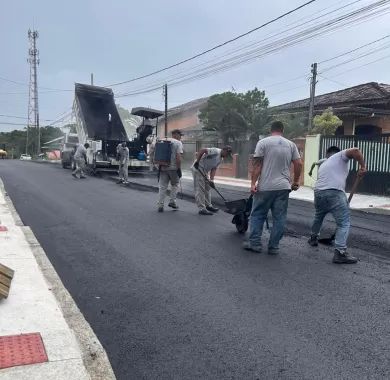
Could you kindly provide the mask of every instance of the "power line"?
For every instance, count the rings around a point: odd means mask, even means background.
[[[336,81],[330,78],[326,77],[321,74],[318,74],[318,76],[326,80],[342,86],[344,87],[348,87],[349,86],[345,84],[338,81]]]
[[[6,122],[1,122],[0,120],[0,125],[14,125],[23,126],[27,127],[27,124],[26,123],[22,123]]]
[[[0,117],[5,117],[10,118],[21,119],[28,120],[28,118],[27,117],[17,116],[10,115],[0,114]],[[41,119],[44,121],[51,121],[53,120]]]
[[[342,15],[335,18],[305,29],[299,32],[275,41],[273,41],[249,53],[241,54],[232,58],[179,77],[167,81],[170,86],[180,85],[195,80],[201,79],[214,74],[251,61],[283,49],[287,47],[290,47],[309,39],[316,37],[326,32],[345,26],[346,22],[350,24],[357,21],[361,21],[377,15],[383,15],[383,9],[379,9],[390,2],[387,0],[382,0]],[[155,91],[160,89],[163,83],[156,83],[147,87],[136,89],[130,92],[120,94],[116,97],[133,96]]]
[[[106,86],[112,87],[123,84],[132,82],[149,77],[178,66],[188,62],[205,55],[217,49],[227,45],[241,38],[250,34],[271,24],[299,10],[303,8],[316,1],[317,0],[311,0],[267,22],[257,27],[250,30],[231,39],[217,45],[202,52],[183,60],[171,65],[162,68],[153,72],[134,78],[124,81],[112,84]]]
[[[29,87],[29,84],[27,83],[20,82],[9,79],[2,77],[0,77],[0,81],[1,80],[15,84],[27,87]],[[72,91],[74,90],[68,89],[61,89],[45,87],[40,86],[38,89],[51,90],[49,91],[56,92],[67,92]]]
[[[304,26],[308,27],[307,26],[307,22],[301,22],[311,17],[315,17],[310,20],[311,24],[312,23],[317,20],[324,17],[342,10],[347,7],[363,1],[364,0],[355,0],[345,5],[340,7],[340,3],[347,0],[342,0],[312,14],[299,19],[285,26],[288,27],[276,33],[270,35],[258,41],[243,45],[230,50],[221,55],[208,60],[197,65],[191,67],[183,71],[178,72],[163,79],[160,81],[145,85],[148,86],[152,86],[154,91],[158,88],[155,86],[160,86],[170,80],[176,79],[177,75],[184,74],[191,70],[204,67],[203,66],[213,62],[217,62],[219,60],[241,51],[247,50],[247,49],[285,33]],[[316,15],[333,8],[336,3],[339,7],[333,10],[319,16]],[[289,27],[293,25],[296,26]]]
[[[360,46],[356,48],[340,54],[325,60],[318,62],[318,64],[322,64],[336,59],[344,56],[353,52],[355,52],[362,49],[363,48],[371,45],[377,42],[381,41],[390,37],[390,34],[370,42],[366,44]]]
[[[341,72],[334,75],[333,76],[333,77],[337,77],[344,74],[355,70],[360,68],[365,67],[383,60],[389,59],[390,57],[390,55],[386,55],[386,56],[381,57],[373,61],[357,66]]]
[[[369,56],[378,52],[381,52],[386,49],[390,48],[390,45],[386,45],[388,46],[383,46],[379,48],[360,55],[344,61],[329,67],[324,68],[321,72],[322,73],[332,70],[336,68],[355,61],[362,58]]]

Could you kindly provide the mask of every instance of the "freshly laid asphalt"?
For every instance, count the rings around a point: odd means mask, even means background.
[[[332,252],[330,247],[311,248],[306,244],[307,227],[310,223],[312,206],[306,202],[290,201],[288,232],[282,242],[280,255],[255,254],[241,250],[242,237],[236,233],[230,216],[222,212],[210,217],[198,216],[194,203],[179,199],[180,211],[156,212],[156,193],[127,188],[106,180],[92,177],[82,180],[72,178],[69,171],[57,166],[7,160],[0,160],[0,176],[24,223],[31,227],[62,280],[106,350],[118,379],[390,379],[390,257],[387,253],[390,216],[352,213],[353,253],[362,260],[356,265],[338,266],[331,263]]]

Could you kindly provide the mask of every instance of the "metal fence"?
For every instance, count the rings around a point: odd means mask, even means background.
[[[390,195],[390,133],[381,135],[369,136],[321,136],[320,147],[320,158],[325,157],[326,151],[330,146],[338,146],[341,150],[356,147],[360,149],[365,159],[368,172],[362,181],[359,186],[359,192],[381,195]],[[349,173],[347,180],[347,191],[350,189],[356,177],[358,166],[357,161],[351,160],[350,164]]]

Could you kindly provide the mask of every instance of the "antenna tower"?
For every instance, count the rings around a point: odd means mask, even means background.
[[[27,138],[26,141],[26,154],[28,154],[28,146],[29,132],[30,128],[34,128],[35,131],[33,139],[36,135],[37,139],[37,143],[31,144],[33,145],[33,149],[32,153],[40,154],[40,141],[39,118],[38,90],[37,77],[37,67],[40,61],[39,58],[39,51],[36,47],[36,41],[39,36],[38,31],[29,29],[28,34],[29,41],[30,45],[28,53],[29,55],[27,61],[30,65],[29,95],[28,110]]]

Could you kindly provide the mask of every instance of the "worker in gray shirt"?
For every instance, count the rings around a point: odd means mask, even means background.
[[[244,249],[256,252],[261,252],[262,246],[261,240],[264,223],[267,217],[269,210],[271,210],[273,223],[268,244],[268,254],[274,255],[279,253],[279,243],[284,233],[286,220],[289,195],[291,190],[297,190],[299,187],[299,181],[302,168],[302,164],[297,147],[293,142],[283,137],[284,125],[279,121],[274,121],[271,126],[271,136],[258,141],[253,158],[253,169],[251,181],[251,191],[253,195],[253,202],[250,217],[250,226],[249,241],[244,243]],[[290,173],[291,162],[294,167],[294,176],[293,181],[291,184]]]
[[[119,183],[128,184],[128,176],[129,154],[129,150],[127,146],[126,142],[122,142],[117,148],[117,156],[119,163],[119,180],[117,181],[118,185]]]
[[[79,174],[79,178],[82,179],[86,178],[84,173],[85,167],[87,160],[86,155],[88,147],[89,149],[89,145],[90,144],[86,143],[84,145],[80,144],[78,145],[73,159],[74,159],[76,166],[75,170],[72,172],[72,176],[78,179],[77,174]]]
[[[345,191],[346,180],[349,172],[349,162],[352,158],[359,163],[360,167],[358,172],[358,176],[364,176],[366,172],[366,168],[363,156],[358,148],[347,149],[342,151],[336,146],[332,146],[327,149],[327,159],[320,167],[318,173],[318,178],[314,190],[314,195],[315,215],[311,231],[311,236],[308,242],[311,246],[317,246],[319,233],[325,216],[330,212],[333,216],[337,225],[335,237],[335,247],[333,263],[340,264],[353,264],[357,262],[357,259],[347,252],[347,241],[350,225],[350,214],[349,207]]]
[[[171,157],[169,165],[160,165],[159,170],[159,185],[158,208],[158,212],[163,212],[165,199],[169,183],[171,183],[170,199],[168,206],[175,210],[179,208],[176,202],[180,179],[182,177],[181,166],[181,156],[183,153],[183,146],[181,141],[182,133],[179,129],[176,129],[171,132],[172,138],[166,140],[171,141]]]
[[[202,149],[198,152],[196,160],[192,167],[192,171],[194,183],[195,198],[199,211],[199,215],[212,215],[219,210],[211,204],[211,200],[210,187],[214,187],[214,178],[218,167],[224,159],[232,155],[232,148],[229,146],[224,146],[222,149],[213,147],[214,148],[208,148]]]

